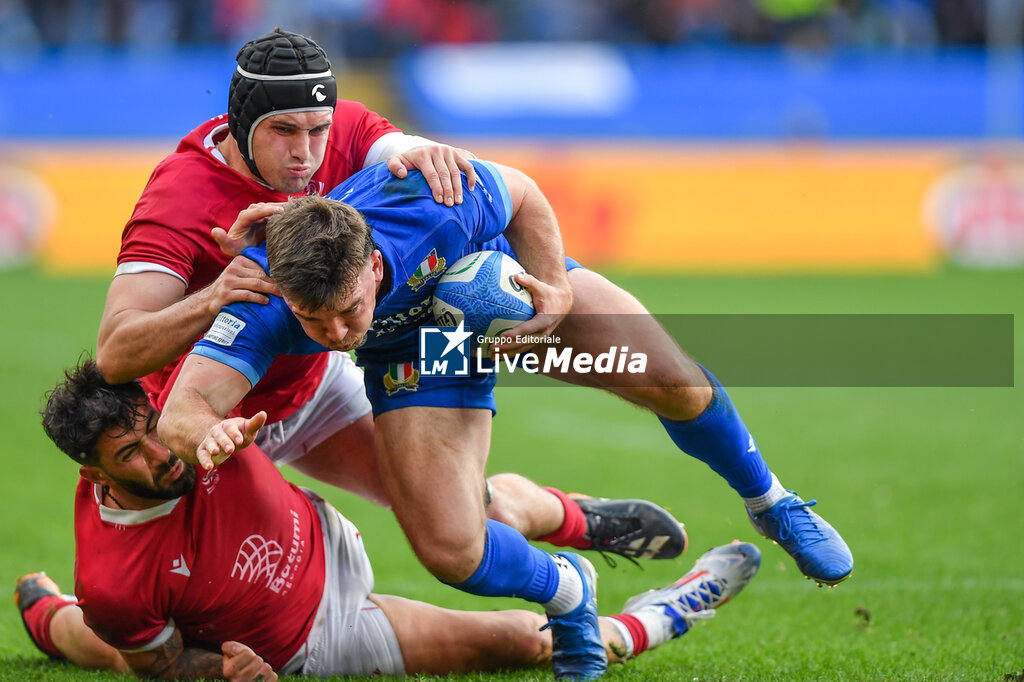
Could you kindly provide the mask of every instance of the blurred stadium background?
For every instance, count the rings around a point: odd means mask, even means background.
[[[559,212],[570,251],[588,263],[664,270],[927,270],[946,256],[983,265],[1015,265],[1024,261],[1024,200],[1018,144],[1024,131],[1024,76],[1020,48],[1020,0],[556,0],[541,3],[504,0],[318,0],[314,2],[159,0],[4,0],[0,5],[0,68],[5,92],[0,100],[0,208],[5,260],[38,257],[53,269],[108,269],[124,219],[154,165],[190,127],[224,111],[231,60],[241,42],[275,24],[310,33],[332,54],[342,96],[363,101],[403,127],[522,167],[539,180]]]
[[[71,589],[71,490],[76,474],[45,440],[35,415],[43,393],[84,350],[94,350],[96,327],[123,226],[154,165],[195,125],[224,111],[234,55],[242,42],[277,25],[314,36],[331,54],[342,98],[361,100],[408,131],[463,146],[532,174],[556,207],[570,254],[622,281],[658,313],[1024,313],[1024,61],[1022,0],[0,0],[0,299],[6,316],[0,341],[0,425],[6,473],[0,491],[0,587],[43,567]],[[778,550],[767,548],[762,576],[694,644],[666,649],[614,674],[626,679],[1024,679],[1024,525],[1018,500],[1024,479],[1023,400],[1017,388],[739,388],[733,393],[773,467],[806,497],[816,496],[858,555],[854,580],[827,594],[809,589]],[[697,463],[679,459],[650,420],[603,398],[570,390],[505,388],[490,471],[515,470],[569,489],[656,499],[687,520],[695,551],[732,538],[755,540],[729,490]],[[493,607],[438,585],[417,566],[388,512],[330,493],[364,531],[382,590],[463,607]],[[35,656],[12,608],[0,610],[0,679],[81,679]],[[614,609],[627,595],[681,575],[690,561],[603,572],[602,610]],[[969,361],[968,348],[947,362]]]

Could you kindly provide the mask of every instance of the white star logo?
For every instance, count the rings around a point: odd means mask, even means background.
[[[466,339],[472,336],[472,332],[464,331],[464,321],[460,321],[458,327],[453,331],[441,331],[447,340],[447,345],[440,357],[443,357],[453,350],[457,349]]]

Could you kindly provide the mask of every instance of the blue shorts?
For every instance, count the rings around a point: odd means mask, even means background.
[[[370,362],[364,363],[364,385],[375,417],[385,412],[405,407],[418,406],[489,409],[494,415],[496,408],[493,390],[497,380],[494,373],[478,373],[474,370],[466,377],[420,376],[418,360],[406,363],[396,363]]]

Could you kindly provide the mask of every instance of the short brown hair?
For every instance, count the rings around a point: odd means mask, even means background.
[[[270,275],[282,293],[293,302],[311,311],[336,307],[349,296],[374,247],[371,229],[360,212],[347,204],[315,195],[290,200],[282,212],[273,216],[267,223],[266,246]]]

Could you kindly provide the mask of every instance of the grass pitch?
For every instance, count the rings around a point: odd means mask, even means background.
[[[914,389],[910,388],[736,388],[730,392],[774,471],[841,531],[857,557],[853,578],[833,590],[819,589],[799,575],[789,556],[754,534],[734,493],[702,464],[679,453],[652,417],[609,396],[575,388],[501,388],[489,472],[517,471],[545,484],[606,496],[641,496],[661,503],[686,522],[692,548],[679,560],[607,567],[597,558],[601,612],[614,613],[631,594],[667,583],[682,574],[706,548],[736,538],[757,543],[764,553],[761,573],[738,599],[684,637],[607,674],[614,680],[1024,680],[1024,518],[1020,504],[1024,482],[1024,396],[1019,388]],[[47,442],[36,415],[44,393],[85,350],[92,350],[107,283],[105,278],[52,278],[28,267],[0,272],[4,325],[0,341],[0,428],[5,467],[0,498],[0,584],[12,589],[19,575],[42,568],[69,590],[73,572],[72,495],[77,475],[74,465]],[[975,273],[949,269],[930,275],[853,277],[615,277],[658,313],[1024,313],[1024,272]],[[343,493],[317,487],[360,527],[376,570],[378,590],[458,608],[522,607],[522,601],[477,599],[436,583],[417,563],[391,515]],[[0,679],[81,680],[119,679],[46,661],[31,645],[10,600],[0,611]],[[508,680],[551,679],[548,671],[499,675]]]

